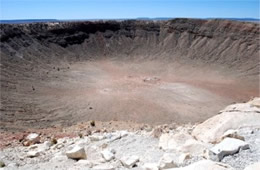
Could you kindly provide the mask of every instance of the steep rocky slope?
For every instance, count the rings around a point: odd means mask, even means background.
[[[259,95],[259,24],[252,23],[218,20],[175,19],[170,21],[118,21],[74,22],[22,24],[1,24],[1,52],[1,130],[19,130],[31,127],[44,127],[62,125],[70,125],[76,122],[88,120],[114,121],[118,120],[151,123],[167,123],[172,122],[181,123],[202,121],[210,117],[226,105],[233,102],[247,100],[251,97]]]

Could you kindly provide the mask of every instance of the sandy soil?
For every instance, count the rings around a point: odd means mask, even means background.
[[[49,71],[48,74],[42,75],[39,81],[25,82],[25,85],[19,88],[28,94],[24,98],[24,110],[15,114],[15,120],[4,124],[6,129],[39,128],[69,126],[79,122],[94,120],[103,121],[126,121],[138,123],[145,123],[152,124],[200,122],[218,113],[218,111],[228,104],[238,101],[245,100],[258,93],[258,88],[247,88],[251,86],[245,84],[239,84],[238,80],[219,73],[218,74],[213,70],[206,73],[202,69],[185,67],[179,68],[177,64],[169,64],[157,61],[135,62],[124,62],[107,60],[74,63],[65,69],[54,69]],[[190,74],[185,73],[188,69]],[[27,111],[31,111],[30,115]]]

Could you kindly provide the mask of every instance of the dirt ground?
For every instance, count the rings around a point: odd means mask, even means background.
[[[5,122],[4,126],[8,129],[23,129],[24,127],[39,128],[43,128],[65,126],[70,126],[79,122],[83,122],[92,120],[103,121],[122,121],[138,123],[145,123],[155,125],[167,123],[193,123],[203,121],[216,114],[227,105],[237,101],[246,100],[258,93],[258,87],[251,87],[245,83],[241,84],[234,78],[216,71],[205,68],[201,69],[175,64],[169,64],[157,61],[133,62],[106,60],[73,63],[66,68],[50,70],[46,75],[46,69],[42,78],[37,81],[33,81],[21,86],[20,89],[28,93],[24,96],[24,109],[20,113],[16,113],[15,119],[10,122]],[[23,114],[31,111],[31,114]],[[189,70],[190,74],[185,73]]]

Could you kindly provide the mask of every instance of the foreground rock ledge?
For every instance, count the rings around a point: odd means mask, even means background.
[[[197,126],[189,124],[172,128],[168,128],[172,125],[157,126],[149,130],[144,129],[132,132],[126,131],[104,132],[94,132],[90,135],[71,138],[66,137],[58,139],[56,143],[49,141],[42,141],[42,143],[33,143],[29,146],[23,146],[21,141],[21,146],[5,148],[0,153],[0,160],[5,170],[18,169],[22,170],[33,169],[67,169],[75,170],[80,169],[136,169],[157,170],[161,169],[184,170],[259,170],[260,156],[260,126],[258,97],[250,102],[228,106],[218,115]],[[160,135],[154,135],[155,129],[160,129]],[[41,135],[33,134],[35,138],[41,138]],[[197,133],[200,128],[202,133]],[[212,153],[214,153],[215,158],[212,158]]]
[[[199,125],[193,130],[192,135],[197,139],[204,142],[209,143],[216,143],[220,141],[223,134],[227,131],[231,129],[237,129],[239,128],[251,126],[260,127],[260,109],[258,105],[259,102],[260,104],[259,98],[255,98],[255,99],[247,103],[241,104],[237,104],[231,105],[226,108],[222,110],[220,114],[211,118],[207,120],[203,123]]]

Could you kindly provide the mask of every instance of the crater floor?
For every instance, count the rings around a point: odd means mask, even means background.
[[[29,93],[22,98],[26,104],[17,113],[15,124],[5,124],[10,128],[22,128],[23,126],[36,127],[47,127],[53,125],[71,125],[77,122],[83,122],[88,120],[111,121],[126,121],[151,124],[176,123],[200,122],[216,114],[222,108],[226,105],[238,100],[246,99],[257,93],[257,88],[248,88],[251,86],[244,84],[240,84],[239,81],[212,71],[206,73],[202,70],[196,70],[178,65],[169,64],[157,61],[148,61],[140,63],[136,62],[126,62],[107,60],[101,60],[97,61],[79,62],[66,67],[57,67],[48,71],[44,70],[41,74],[41,78],[37,81],[26,82],[26,85],[20,89]],[[31,109],[31,114],[22,114],[28,113]],[[190,74],[186,75],[188,69]]]

